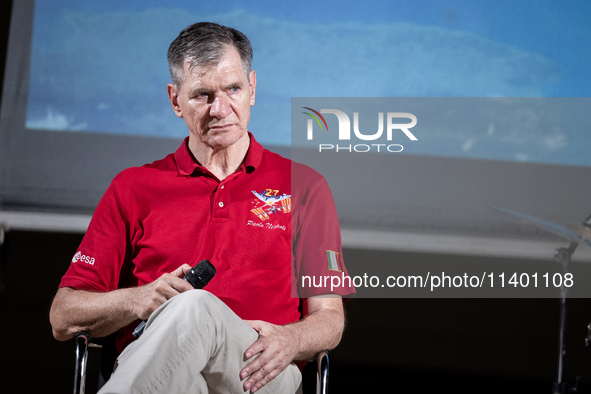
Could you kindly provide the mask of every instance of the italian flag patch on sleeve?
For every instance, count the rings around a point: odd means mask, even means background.
[[[333,251],[327,250],[328,264],[328,269],[330,270],[337,271],[341,271],[339,262],[340,258],[340,253]]]

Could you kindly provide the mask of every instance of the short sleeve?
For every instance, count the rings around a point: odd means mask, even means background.
[[[308,168],[303,170],[299,168],[292,171],[292,192],[295,198],[294,207],[292,214],[292,258],[294,262],[296,289],[292,289],[292,294],[297,291],[297,296],[304,298],[325,294],[336,294],[349,299],[355,294],[355,290],[344,263],[339,222],[332,194],[326,180],[316,172]]]
[[[59,287],[71,287],[75,289],[104,292],[114,290],[118,288],[122,270],[130,255],[129,238],[129,224],[117,178],[115,178],[97,206],[83,240],[71,261],[70,267],[62,278]]]

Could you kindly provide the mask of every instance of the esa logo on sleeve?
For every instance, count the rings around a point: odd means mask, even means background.
[[[90,256],[84,255],[79,251],[78,251],[74,256],[72,259],[72,263],[75,263],[79,261],[82,262],[92,265],[94,265],[96,259]]]

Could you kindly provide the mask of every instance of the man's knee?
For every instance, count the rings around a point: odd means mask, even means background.
[[[162,305],[153,313],[148,322],[149,327],[154,320],[161,318],[179,323],[183,321],[192,322],[199,321],[198,316],[205,318],[219,310],[221,301],[214,295],[204,290],[195,289],[187,291],[172,298]]]
[[[223,309],[227,308],[220,299],[206,290],[195,289],[193,290],[187,291],[172,298],[169,302],[171,307],[177,310],[180,318],[186,317],[190,318],[198,316],[217,314]]]
[[[198,289],[194,289],[180,294],[168,301],[189,307],[205,305],[210,304],[216,304],[221,301],[216,296],[205,290]]]

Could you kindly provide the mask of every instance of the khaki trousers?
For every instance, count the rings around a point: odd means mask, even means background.
[[[164,393],[168,394],[183,393],[244,393],[243,384],[245,380],[241,380],[239,373],[248,363],[244,358],[244,351],[257,340],[258,334],[215,296],[205,290],[191,290],[170,299],[152,314],[141,337],[126,348],[118,358],[113,375],[101,390],[99,394],[120,393]],[[287,369],[256,393],[293,393],[301,391],[301,373],[293,362]]]

